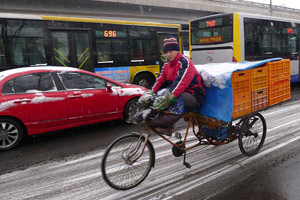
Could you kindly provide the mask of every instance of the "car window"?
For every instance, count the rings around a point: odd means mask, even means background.
[[[12,94],[17,93],[15,94],[26,93],[44,92],[49,91],[57,91],[57,89],[54,83],[54,81],[51,74],[50,73],[46,73],[42,72],[44,73],[37,73],[26,75],[21,76],[8,81],[3,85],[2,89],[2,93],[5,94]]]
[[[70,90],[73,89],[106,89],[106,80],[95,76],[83,73],[75,72],[63,72],[58,74],[65,88]]]

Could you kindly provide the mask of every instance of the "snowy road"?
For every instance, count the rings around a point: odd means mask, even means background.
[[[119,191],[112,189],[103,181],[100,169],[101,158],[104,152],[104,149],[94,151],[87,154],[82,157],[71,157],[66,160],[53,162],[31,167],[21,171],[15,171],[0,175],[0,183],[1,199],[53,199],[57,200],[62,199],[177,199],[189,192],[193,192],[197,188],[207,188],[204,190],[198,191],[202,199],[208,198],[214,194],[224,190],[224,185],[234,178],[236,180],[239,174],[246,172],[251,175],[250,171],[257,168],[261,163],[268,162],[285,151],[283,150],[300,142],[300,100],[294,100],[285,103],[281,106],[275,106],[262,113],[266,119],[268,128],[266,141],[259,154],[252,157],[246,157],[240,152],[237,141],[221,146],[209,146],[201,147],[188,154],[187,160],[192,166],[191,170],[184,167],[182,163],[182,157],[177,158],[172,155],[170,145],[161,139],[156,137],[150,137],[156,152],[156,164],[144,182],[134,189],[127,191]],[[191,135],[189,139],[193,142],[197,142]],[[213,186],[213,191],[208,189]]]

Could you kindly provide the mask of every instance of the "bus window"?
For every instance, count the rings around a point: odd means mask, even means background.
[[[129,59],[128,46],[127,33],[126,29],[122,28],[124,29],[114,26],[110,26],[106,25],[108,26],[104,26],[100,29],[97,29],[95,32],[97,46],[96,44],[97,52],[97,63],[100,64],[112,64],[115,66],[124,66],[129,65]]]
[[[42,64],[46,63],[44,43],[43,42],[43,23],[41,22],[28,21],[18,20],[7,20],[7,32],[9,43],[10,43],[9,48],[11,64],[14,65],[26,66],[31,65]]]
[[[139,62],[144,62],[146,58],[145,57],[146,52],[145,52],[147,47],[146,46],[146,41],[148,41],[150,37],[149,30],[148,28],[144,27],[139,27],[131,26],[129,29],[130,46],[131,56],[131,61],[132,63]]]
[[[277,42],[277,38],[273,37],[273,39],[270,34],[263,34],[261,38],[261,54],[266,55],[272,55],[273,53],[272,48],[272,44],[276,44]],[[280,48],[280,46],[276,46],[274,47]],[[275,52],[275,49],[274,50]]]
[[[143,41],[141,40],[130,40],[130,46],[131,58],[131,62],[139,61],[143,61],[144,60],[143,49]]]
[[[102,39],[98,39],[96,40],[97,54],[97,59],[98,63],[113,63],[112,58],[111,41],[112,40]]]
[[[94,71],[93,70],[91,67],[90,48],[89,49],[90,43],[88,33],[82,32],[75,32],[74,35],[76,49],[78,68],[83,69],[90,71]]]
[[[112,50],[113,60],[115,64],[121,66],[128,65],[129,63],[128,47],[127,40],[125,39],[112,39]]]
[[[2,35],[3,29],[2,31],[3,27],[1,23],[0,25],[0,66],[7,66],[6,56],[4,43]]]
[[[189,50],[189,25],[185,24],[182,24],[181,26],[182,30],[181,31],[182,47],[183,52],[188,52]],[[189,52],[188,55],[189,57]]]
[[[298,32],[296,28],[296,24],[290,23],[284,23],[284,25],[286,26],[282,27],[283,38],[282,39],[282,47],[285,54],[289,56],[290,59],[297,59],[296,57],[298,53],[297,46],[297,36]],[[296,58],[293,58],[294,57]]]
[[[288,22],[281,22],[270,20],[253,19],[249,18],[244,18],[245,38],[245,60],[256,60],[269,58],[274,57],[283,57],[292,59],[296,59],[297,49],[297,38],[296,40],[297,32],[295,26]]]
[[[155,40],[145,40],[143,41],[144,47],[145,60],[149,62],[152,62],[152,64],[155,64],[155,61],[158,60],[157,55],[157,48]]]
[[[68,34],[69,33],[60,31],[56,32],[53,31],[52,34],[53,45],[54,53],[54,65],[59,66],[71,66],[70,56],[69,45]]]
[[[5,66],[7,65],[5,52],[5,48],[4,43],[2,38],[0,38],[0,66]]]

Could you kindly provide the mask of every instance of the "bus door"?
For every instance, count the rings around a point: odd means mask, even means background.
[[[90,44],[90,39],[88,31],[51,31],[52,43],[53,47],[52,52],[52,57],[53,65],[58,66],[69,66],[78,68],[83,69],[91,69]]]

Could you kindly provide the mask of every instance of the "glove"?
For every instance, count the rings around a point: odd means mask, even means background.
[[[155,93],[151,90],[147,90],[147,91],[143,93],[143,95],[139,98],[138,102],[140,106],[145,107],[149,106],[151,102],[152,99],[154,99]]]
[[[153,108],[158,111],[160,111],[164,110],[174,103],[176,100],[173,94],[169,91],[167,91],[164,95],[159,97],[155,98],[155,100],[153,104]]]

